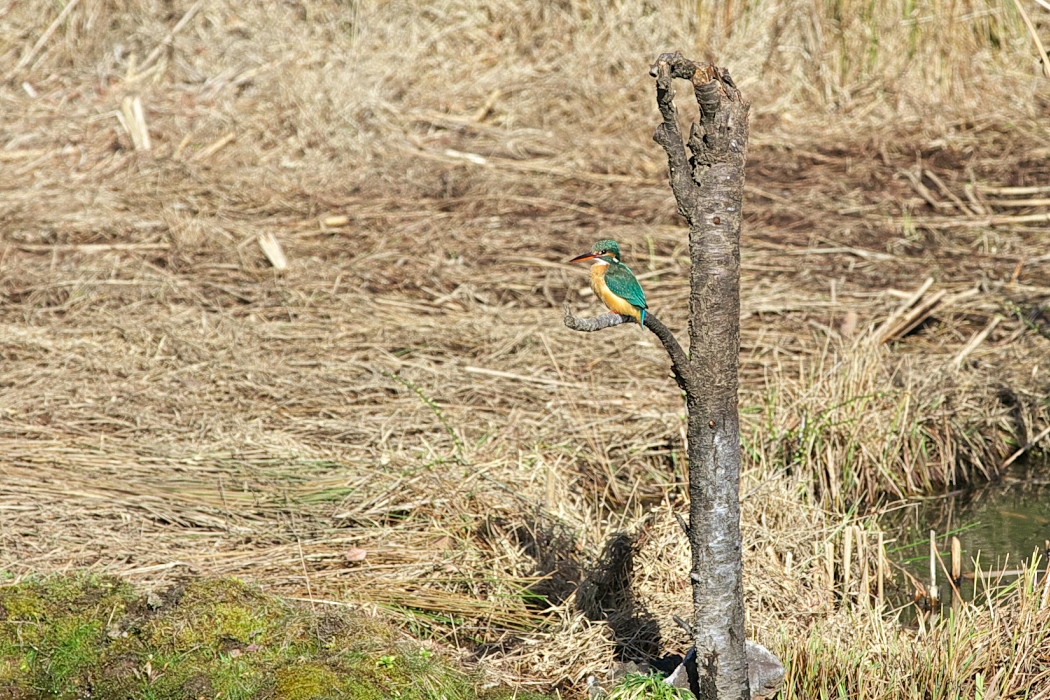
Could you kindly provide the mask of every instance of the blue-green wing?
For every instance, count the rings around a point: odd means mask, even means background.
[[[611,265],[605,276],[605,281],[611,292],[624,299],[637,308],[642,309],[648,308],[644,291],[629,267],[620,263]]]

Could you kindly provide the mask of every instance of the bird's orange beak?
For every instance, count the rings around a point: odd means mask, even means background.
[[[592,253],[588,253],[575,257],[568,262],[575,262],[595,259],[601,257],[596,254]]]

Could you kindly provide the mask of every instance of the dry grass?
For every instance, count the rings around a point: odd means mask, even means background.
[[[947,362],[931,363],[929,356],[894,357],[894,352],[869,342],[857,347],[836,350],[830,347],[801,363],[796,374],[782,367],[770,369],[766,384],[771,390],[767,405],[753,417],[749,445],[755,459],[767,470],[781,469],[797,477],[810,490],[815,501],[845,512],[877,503],[880,498],[903,499],[915,494],[933,493],[998,476],[1005,456],[1015,450],[1019,435],[1034,435],[1029,426],[1045,423],[1045,408],[1036,395],[1023,400],[1011,391],[1009,378],[997,372],[960,371]]]
[[[175,3],[74,2],[50,31],[59,7],[17,2],[0,11],[0,65],[8,66],[0,118],[0,348],[4,361],[0,441],[0,565],[10,577],[87,566],[158,585],[189,573],[241,575],[287,595],[384,608],[415,629],[470,649],[522,683],[578,691],[586,675],[603,672],[621,639],[573,597],[582,584],[600,602],[593,571],[617,534],[652,526],[651,506],[682,508],[682,409],[658,345],[635,331],[584,337],[560,327],[560,307],[593,308],[582,273],[562,263],[601,235],[619,239],[665,323],[685,328],[686,244],[650,133],[656,122],[646,64],[661,50],[705,46],[707,4],[682,4],[662,16],[641,2],[526,4],[510,22],[466,0],[420,9],[411,3]],[[717,52],[755,104],[744,255],[743,383],[749,460],[745,530],[754,553],[794,551],[792,573],[750,579],[755,631],[779,650],[773,619],[791,630],[827,614],[827,581],[812,554],[840,533],[854,504],[955,485],[988,473],[1047,422],[1047,299],[1050,289],[1045,193],[1002,191],[1003,186],[1046,186],[1046,85],[1036,80],[1032,46],[1011,2],[960,3],[933,10],[889,3],[822,6],[770,1],[734,6],[731,33]],[[914,332],[885,346],[869,342],[877,328],[929,276],[944,299]],[[276,273],[258,237],[279,242],[289,267]],[[952,359],[998,316],[1003,319],[957,368]],[[655,593],[642,607],[663,611],[677,605]]]
[[[843,698],[924,698],[952,700],[966,698],[1015,697],[1045,697],[1050,689],[1050,662],[1047,626],[1050,607],[1050,580],[1035,562],[1025,575],[998,593],[987,605],[959,607],[932,626],[905,628],[887,623],[883,617],[866,610],[845,610],[815,621],[806,638],[786,638],[785,662],[793,669],[786,680],[784,698],[830,697]]]

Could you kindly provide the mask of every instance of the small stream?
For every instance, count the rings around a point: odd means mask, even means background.
[[[907,507],[887,519],[897,531],[897,543],[889,546],[891,558],[900,563],[926,584],[929,580],[929,534],[931,529],[937,533],[937,545],[948,568],[949,537],[953,534],[961,540],[963,572],[974,571],[973,559],[978,558],[982,571],[1016,570],[1029,561],[1036,550],[1040,552],[1041,568],[1045,568],[1048,557],[1047,544],[1050,539],[1050,459],[1019,464],[999,480],[941,498],[929,499]]]

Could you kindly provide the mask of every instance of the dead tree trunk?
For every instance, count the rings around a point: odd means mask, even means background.
[[[663,120],[653,137],[667,152],[671,185],[680,213],[688,220],[691,267],[689,354],[685,353],[669,329],[651,312],[644,324],[658,336],[670,356],[675,380],[686,395],[690,506],[690,520],[686,528],[692,551],[691,574],[695,616],[690,628],[696,648],[668,682],[678,685],[686,674],[694,694],[703,700],[748,700],[750,696],[744,622],[739,493],[741,454],[738,406],[740,267],[739,246],[749,110],[726,69],[695,63],[677,53],[660,55],[650,72],[656,79],[657,100]],[[760,645],[750,644],[756,672],[755,691],[763,697],[776,691],[785,671],[777,659]],[[700,121],[692,125],[688,141],[682,138],[673,99],[673,78],[691,82],[700,110]],[[566,310],[565,325],[577,331],[596,331],[634,320],[614,312],[590,319],[578,319]]]
[[[691,265],[689,374],[694,385],[687,391],[690,516],[688,531],[692,554],[692,582],[695,617],[692,627],[696,650],[699,697],[705,700],[747,700],[749,696],[744,624],[739,492],[741,453],[738,406],[740,286],[739,244],[749,111],[727,70],[711,65],[700,65],[676,53],[660,55],[652,69],[662,121],[653,137],[667,152],[671,184],[680,212],[688,222]],[[700,110],[700,121],[693,124],[687,142],[682,138],[674,104],[673,78],[691,81]]]

